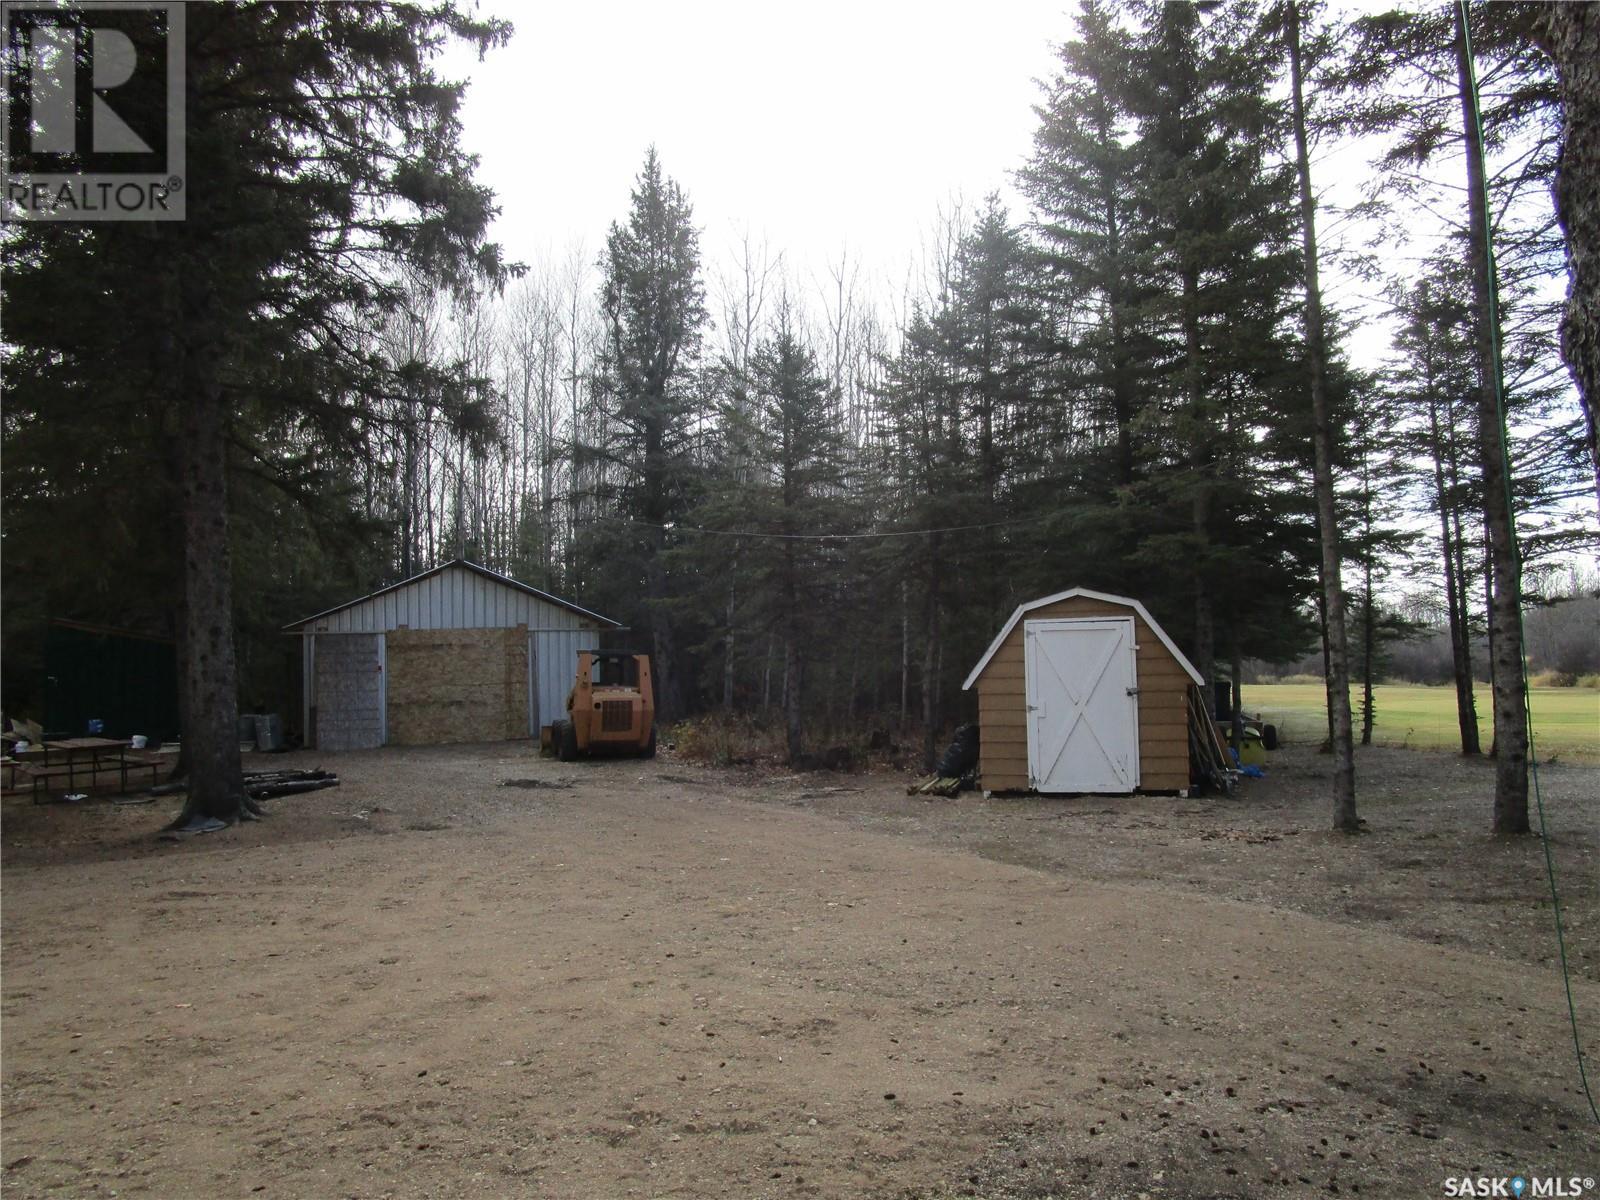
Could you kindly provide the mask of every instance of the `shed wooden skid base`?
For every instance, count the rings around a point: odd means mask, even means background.
[[[1133,619],[1136,649],[1138,792],[1184,792],[1191,786],[1187,690],[1197,677],[1193,668],[1135,601],[1076,589],[1040,604],[1022,606],[967,683],[978,691],[981,738],[979,786],[994,792],[1033,792],[1029,766],[1029,719],[1024,635],[1028,622],[1055,619],[1114,618]]]

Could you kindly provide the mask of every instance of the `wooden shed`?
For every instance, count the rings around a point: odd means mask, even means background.
[[[479,565],[459,559],[285,627],[302,640],[303,726],[307,745],[326,750],[368,749],[387,744],[409,745],[530,738],[563,716],[581,650],[598,648],[602,630],[620,628],[619,623]]]
[[[1130,793],[1134,791],[1183,791],[1190,786],[1187,690],[1203,678],[1138,600],[1076,588],[1019,605],[967,678],[962,689],[978,688],[980,735],[980,784],[988,790],[1057,793]]]

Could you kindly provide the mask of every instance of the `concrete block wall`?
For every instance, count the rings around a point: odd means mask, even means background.
[[[323,750],[373,749],[383,743],[382,676],[380,669],[379,634],[325,634],[316,636],[314,648],[316,745]]]
[[[528,631],[526,625],[509,628],[415,630],[400,628],[387,634],[388,739],[391,744],[416,745],[528,738]]]

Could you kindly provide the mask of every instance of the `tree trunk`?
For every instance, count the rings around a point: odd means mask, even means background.
[[[726,618],[725,656],[723,675],[723,695],[722,702],[725,710],[731,711],[733,706],[735,678],[735,596],[734,575],[730,572],[730,579]]]
[[[1318,569],[1318,586],[1315,597],[1318,617],[1319,640],[1326,696],[1326,683],[1330,673],[1330,654],[1328,637],[1326,591],[1322,582],[1322,568],[1319,560]],[[1319,751],[1321,753],[1330,753],[1333,745],[1333,715],[1332,708],[1325,699],[1325,739]]]
[[[1376,645],[1376,620],[1370,550],[1365,569],[1362,620],[1363,648],[1363,662],[1362,667],[1363,689],[1361,709],[1361,745],[1371,745],[1375,718],[1374,669]]]
[[[1242,667],[1242,652],[1235,625],[1230,624],[1231,661],[1230,716],[1230,740],[1232,748],[1236,753],[1242,751],[1243,740]]]
[[[762,709],[764,715],[771,707],[771,684],[774,641],[769,633],[766,649],[762,681]]]
[[[646,567],[647,596],[650,602],[652,642],[652,675],[655,685],[657,720],[663,725],[679,719],[683,712],[681,686],[678,679],[676,649],[671,624],[663,612],[666,595],[665,569],[658,549],[651,557]]]
[[[930,534],[928,590],[925,607],[925,639],[922,681],[922,715],[924,730],[924,770],[932,772],[938,755],[938,741],[940,717],[940,654],[941,620],[939,586],[940,559],[939,534]]]
[[[1520,570],[1510,492],[1502,406],[1495,287],[1476,91],[1473,76],[1465,4],[1455,6],[1457,63],[1465,134],[1473,293],[1480,379],[1478,402],[1479,446],[1493,579],[1492,602],[1493,649],[1491,659],[1496,757],[1496,781],[1493,828],[1496,833],[1523,833],[1529,831],[1527,714],[1520,617]]]
[[[1201,353],[1199,320],[1198,273],[1194,268],[1185,268],[1183,282],[1183,323],[1186,343],[1185,360],[1186,390],[1193,428],[1189,456],[1192,479],[1191,524],[1195,545],[1191,576],[1193,592],[1193,664],[1206,682],[1202,690],[1208,712],[1214,718],[1221,716],[1216,710],[1213,680],[1215,669],[1215,625],[1208,566],[1205,560],[1208,551],[1211,502],[1210,485],[1206,475],[1210,468],[1210,448],[1202,406],[1200,375]]]
[[[215,818],[231,823],[254,810],[244,802],[237,728],[238,711],[226,492],[226,423],[215,346],[197,342],[189,346],[183,376],[180,448],[184,549],[184,570],[183,751],[188,770],[188,797],[175,827],[199,818]]]
[[[901,634],[900,693],[899,704],[901,729],[905,727],[909,717],[909,684],[910,662],[909,631],[909,609],[908,584],[902,580],[901,589]]]
[[[1437,398],[1433,396],[1430,379],[1429,419],[1436,494],[1441,527],[1440,534],[1454,682],[1457,699],[1457,712],[1462,754],[1475,756],[1481,753],[1473,687],[1470,635],[1464,612],[1463,584],[1458,575],[1458,551],[1454,541],[1445,481]]]
[[[1496,617],[1494,605],[1494,573],[1492,549],[1486,523],[1484,530],[1482,550],[1482,573],[1484,593],[1486,637],[1489,675],[1491,687],[1491,707],[1493,704],[1493,686],[1495,666],[1496,626]],[[1491,758],[1496,755],[1495,729],[1491,728],[1491,744],[1488,753]]]
[[[1569,274],[1567,302],[1561,333],[1562,351],[1577,390],[1585,422],[1585,436],[1595,479],[1597,508],[1600,504],[1600,442],[1597,438],[1596,406],[1600,404],[1600,5],[1564,1],[1542,5],[1541,19],[1535,23],[1535,36],[1557,66],[1563,112],[1562,146],[1555,191],[1557,214],[1566,238]]]
[[[798,636],[790,636],[785,643],[785,658],[783,708],[784,708],[788,762],[790,766],[798,766],[803,756],[803,729],[801,704],[802,667]]]
[[[1298,182],[1306,287],[1304,319],[1313,421],[1313,484],[1319,523],[1328,661],[1326,688],[1334,766],[1333,789],[1333,825],[1336,830],[1355,832],[1360,828],[1356,808],[1347,634],[1332,463],[1334,442],[1327,391],[1327,366],[1324,325],[1320,294],[1318,252],[1305,111],[1298,0],[1289,0],[1287,12]]]

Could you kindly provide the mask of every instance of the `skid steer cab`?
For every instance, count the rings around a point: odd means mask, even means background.
[[[551,730],[557,754],[562,761],[571,761],[582,755],[640,755],[653,758],[656,751],[653,692],[649,656],[623,651],[594,651],[579,652],[575,682],[567,701],[567,718]]]

